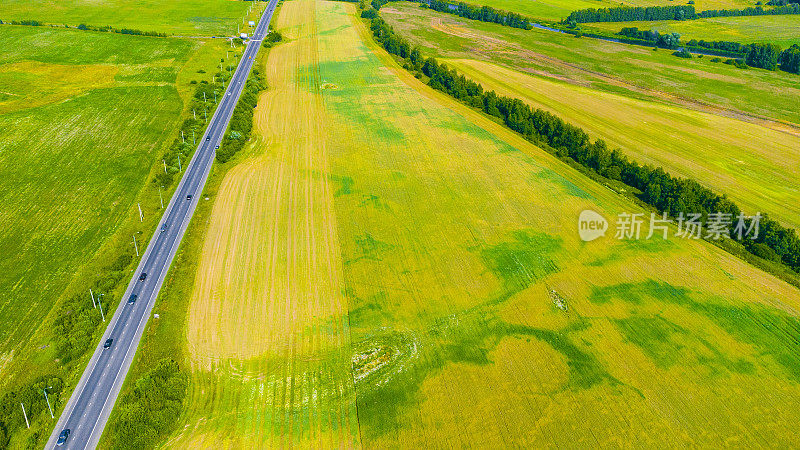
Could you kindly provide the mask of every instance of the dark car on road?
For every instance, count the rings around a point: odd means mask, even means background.
[[[193,196],[190,194],[186,196],[187,201],[188,200],[192,200]]]
[[[163,225],[162,223],[161,232],[165,232],[167,229],[168,228],[166,223],[164,224]]]
[[[139,281],[145,281],[145,280],[147,276],[147,274],[143,272],[140,274]]]
[[[136,294],[132,294],[129,298],[127,303],[130,304],[134,304],[138,298]]]
[[[113,342],[113,338],[110,338],[106,340],[103,347],[106,349],[110,348]]]
[[[69,429],[64,429],[60,434],[56,443],[57,446],[61,446],[65,444],[70,434],[71,430]]]
[[[210,141],[210,136],[207,136],[206,139],[206,141]]]

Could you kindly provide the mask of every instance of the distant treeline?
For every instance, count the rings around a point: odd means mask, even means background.
[[[254,110],[258,101],[258,94],[266,88],[266,83],[265,79],[257,69],[253,69],[252,73],[248,78],[239,100],[233,111],[228,130],[223,139],[219,149],[216,154],[216,159],[221,163],[227,162],[236,153],[241,150],[249,139],[252,131]]]
[[[574,11],[566,18],[565,22],[587,23],[594,22],[617,22],[640,21],[679,20],[684,20],[696,17],[696,11],[693,5],[675,5],[670,6],[629,7],[627,6],[607,8],[591,8]]]
[[[161,37],[167,37],[168,34],[149,31],[144,31],[136,29],[131,29],[125,28],[119,29],[108,26],[104,26],[100,27],[83,24],[81,24],[74,28],[80,30],[87,31],[109,32],[121,34],[146,36]],[[6,22],[12,25],[39,26],[45,26],[45,23],[35,20],[25,20],[17,21]],[[5,23],[0,19],[0,25]],[[52,24],[49,26],[63,26],[61,25],[56,25]],[[70,28],[69,25],[62,25],[67,28]]]
[[[782,70],[792,73],[798,73],[800,64],[800,47],[796,44],[783,52],[777,44],[762,43],[744,44],[726,41],[708,41],[692,39],[685,44],[682,52],[676,56],[691,57],[688,50],[692,50],[722,56],[728,56],[742,60],[740,64],[745,64],[750,67],[762,68],[775,71],[780,63]],[[624,42],[638,44],[646,43],[663,48],[676,49],[680,47],[680,35],[676,33],[661,34],[653,30],[646,31],[633,27],[625,27],[616,35],[622,37]]]
[[[436,11],[448,13],[475,20],[494,23],[516,28],[531,29],[531,20],[519,14],[507,11],[495,9],[488,6],[475,6],[463,2],[455,3],[451,3],[438,0],[421,1],[421,3]]]
[[[701,213],[705,224],[710,213],[724,213],[736,217],[742,211],[732,201],[711,191],[693,180],[671,176],[662,169],[628,160],[618,149],[610,150],[603,140],[591,141],[586,132],[546,111],[532,108],[521,100],[497,95],[494,91],[485,92],[482,86],[431,58],[423,58],[419,50],[411,47],[407,40],[395,33],[377,14],[370,22],[370,28],[376,40],[390,53],[402,59],[403,67],[421,78],[427,77],[429,86],[445,93],[502,121],[507,126],[527,139],[561,158],[569,159],[598,175],[608,179],[620,181],[640,191],[639,199],[673,217],[683,214]],[[800,274],[800,241],[795,230],[786,228],[768,217],[762,216],[757,239],[743,239],[741,243],[750,253],[765,259],[782,263]]]
[[[636,27],[626,27],[621,30],[618,35],[649,42],[658,47],[670,49],[677,49],[680,41],[680,35],[676,33],[669,33],[661,34],[657,31],[650,30],[648,31],[640,30]]]
[[[616,22],[641,21],[690,20],[704,18],[723,17],[800,14],[800,4],[795,3],[766,9],[759,6],[735,10],[708,10],[697,13],[693,5],[634,7],[625,6],[608,8],[592,8],[574,11],[563,21],[567,23]]]
[[[708,10],[698,13],[697,18],[731,17],[746,16],[782,15],[795,15],[800,14],[800,4],[795,3],[783,6],[779,6],[774,8],[765,9],[759,6],[736,10]]]
[[[89,31],[109,32],[122,34],[133,35],[149,36],[158,37],[166,37],[168,34],[149,31],[143,31],[141,30],[124,28],[120,29],[114,28],[110,26],[105,26],[99,27],[83,24],[79,24],[76,28],[80,30]]]

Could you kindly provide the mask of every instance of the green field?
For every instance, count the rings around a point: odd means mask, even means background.
[[[613,148],[619,147],[634,160],[660,167],[672,174],[696,180],[718,192],[725,193],[750,214],[764,212],[793,228],[800,228],[800,186],[793,181],[800,179],[800,149],[797,136],[751,123],[722,116],[659,103],[634,99],[507,69],[489,63],[472,60],[446,60],[455,68],[470,78],[503,95],[520,98],[537,108],[542,108],[585,130],[595,138],[602,138]]]
[[[575,10],[591,8],[606,8],[618,6],[622,4],[630,6],[652,6],[671,5],[676,4],[671,0],[626,0],[622,1],[602,0],[466,0],[467,3],[483,6],[488,6],[498,9],[516,12],[534,19],[556,21],[563,19]],[[695,6],[698,11],[710,9],[735,9],[754,6],[755,2],[748,0],[697,0]]]
[[[712,41],[716,40],[738,42],[746,44],[760,42],[766,42],[778,44],[783,48],[787,48],[794,44],[800,44],[800,20],[797,16],[786,15],[782,16],[726,17],[692,20],[688,21],[669,21],[606,23],[596,23],[581,25],[585,29],[595,28],[615,33],[620,31],[624,27],[637,27],[641,30],[655,30],[660,32],[679,33],[682,37],[682,43],[692,39]]]
[[[80,24],[135,29],[181,35],[231,35],[235,33],[237,23],[241,24],[249,7],[254,2],[234,0],[180,0],[170,1],[148,0],[112,0],[94,1],[72,0],[61,1],[51,0],[4,0],[0,15],[0,20],[7,22],[14,20],[36,20],[50,24],[64,24],[74,27]]]
[[[133,256],[132,234],[149,231],[159,213],[158,187],[144,183],[149,176],[162,170],[161,159],[165,142],[175,138],[176,127],[195,88],[191,81],[211,80],[211,73],[197,73],[202,67],[211,70],[225,55],[225,42],[143,37],[38,27],[0,26],[0,206],[0,288],[5,294],[0,305],[0,395],[46,374],[62,377],[67,389],[72,386],[84,368],[78,360],[66,365],[54,358],[53,319],[65,298],[83,294],[91,308],[88,287],[121,255]],[[52,424],[39,414],[32,417],[32,429],[24,435],[12,436],[12,445],[41,445]],[[146,218],[142,225],[139,221],[136,203],[140,201]],[[68,389],[62,398],[53,398],[56,410],[67,401]],[[142,234],[137,238],[142,249],[149,237]],[[112,304],[113,292],[106,292],[105,304]]]
[[[794,100],[800,97],[799,78],[792,74],[754,69],[744,70],[713,62],[708,58],[686,60],[673,57],[669,51],[654,51],[641,47],[583,38],[537,29],[529,31],[469,20],[420,8],[413,3],[395,2],[381,8],[382,17],[401,33],[423,49],[426,54],[454,59],[480,59],[514,69],[634,97],[682,105],[704,111],[735,116],[746,115],[745,120],[769,119],[800,124],[800,102]]]
[[[273,49],[263,66],[270,87],[256,108],[256,140],[213,179],[204,205],[155,308],[162,318],[150,324],[133,370],[140,374],[162,357],[179,358],[190,379],[184,411],[163,447],[458,447],[715,446],[792,445],[800,403],[800,359],[795,351],[800,291],[705,243],[679,240],[622,241],[609,236],[587,244],[576,235],[578,213],[589,208],[611,218],[622,212],[645,212],[622,196],[593,181],[484,116],[423,85],[371,41],[368,29],[356,18],[353,4],[297,0],[284,3],[276,24],[288,41]]]

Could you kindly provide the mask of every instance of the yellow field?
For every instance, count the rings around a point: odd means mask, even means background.
[[[249,155],[225,175],[208,224],[186,324],[187,353],[192,367],[189,399],[179,429],[165,445],[172,447],[256,448],[295,445],[314,447],[454,447],[791,445],[795,440],[792,426],[800,417],[800,362],[796,353],[800,291],[706,244],[679,240],[619,241],[610,236],[588,243],[578,240],[577,215],[588,207],[611,219],[621,212],[641,212],[624,198],[591,181],[503,127],[421,84],[373,44],[350,3],[293,0],[283,4],[276,27],[289,39],[272,50],[265,64],[270,89],[257,108],[258,139]]]
[[[521,73],[486,62],[471,60],[447,60],[451,65],[465,75],[500,94],[522,99],[534,107],[550,111],[567,121],[584,129],[594,138],[602,138],[613,148],[618,147],[635,161],[661,167],[673,175],[694,179],[717,192],[727,194],[748,213],[765,212],[792,228],[800,228],[800,174],[800,147],[796,130],[766,128],[777,125],[768,121],[764,126],[727,117],[654,102],[645,101]]]

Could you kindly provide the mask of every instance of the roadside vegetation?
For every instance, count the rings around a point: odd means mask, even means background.
[[[202,114],[203,99],[191,96],[214,79],[201,67],[212,68],[226,52],[224,43],[103,33],[47,27],[0,27],[0,70],[3,156],[3,211],[5,235],[0,235],[1,254],[8,255],[1,263],[10,296],[0,312],[0,399],[28,398],[42,379],[52,380],[49,398],[57,419],[103,330],[100,306],[107,320],[111,317],[137,259],[133,239],[142,252],[160,214],[160,198],[169,201],[171,178],[180,171],[176,155],[188,158],[194,149],[183,143],[180,130],[191,144],[191,129],[202,135],[203,118],[193,119],[193,109]],[[34,397],[28,413],[32,428],[20,427],[21,405],[0,411],[0,427],[10,447],[41,446],[55,423]],[[137,203],[141,204],[145,221],[139,222]],[[190,123],[179,124],[179,119],[188,115]],[[213,97],[205,105],[213,112]]]

